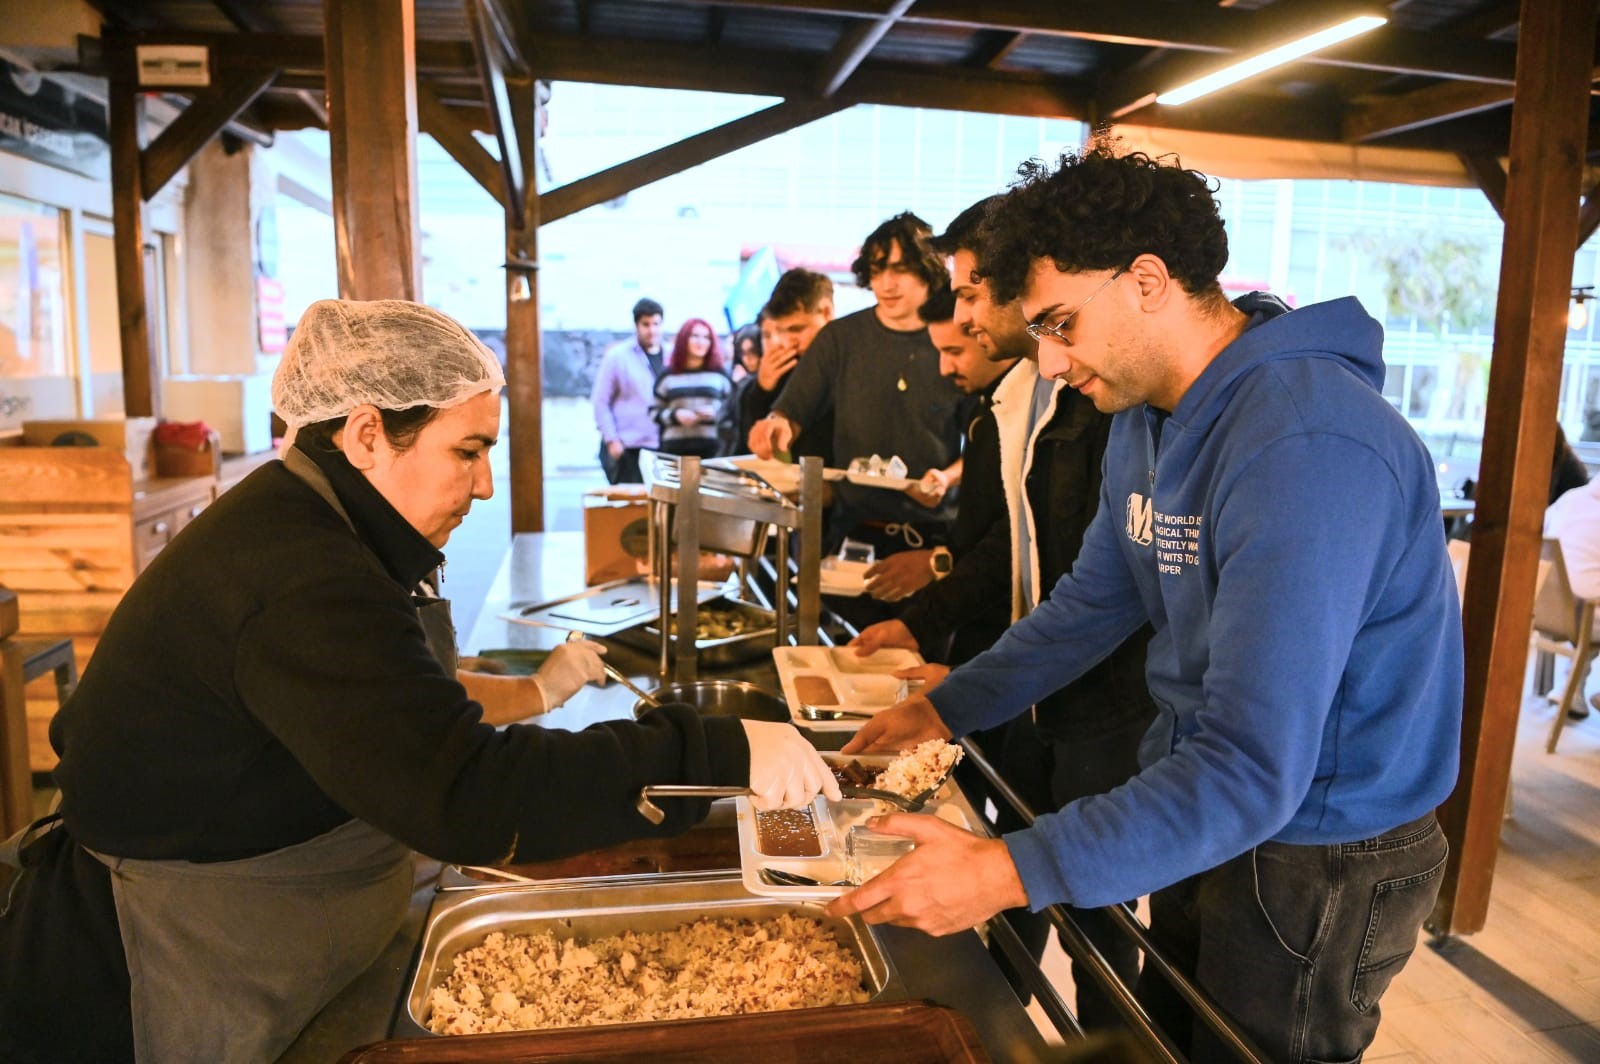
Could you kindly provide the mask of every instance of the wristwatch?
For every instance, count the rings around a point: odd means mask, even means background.
[[[938,546],[932,549],[929,561],[931,570],[936,580],[942,579],[952,571],[953,565],[953,558],[948,548],[944,546]]]

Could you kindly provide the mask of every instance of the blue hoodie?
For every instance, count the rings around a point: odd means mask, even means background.
[[[1150,691],[1160,711],[1141,748],[1142,772],[1110,793],[1079,800],[1005,838],[1032,905],[1098,906],[1132,899],[1223,863],[1267,840],[1329,845],[1372,837],[1431,811],[1448,795],[1457,774],[1463,681],[1462,633],[1431,456],[1383,395],[1382,329],[1351,297],[1292,311],[1260,293],[1239,300],[1252,325],[1209,364],[1170,415],[1142,405],[1114,418],[1099,508],[1075,563],[1037,610],[929,694],[940,715],[958,736],[1001,722],[1084,672],[1147,620],[1156,628],[1146,657]]]

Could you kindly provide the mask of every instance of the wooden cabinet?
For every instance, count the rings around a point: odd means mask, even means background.
[[[216,478],[201,477],[147,481],[135,483],[132,515],[134,560],[135,573],[141,572],[178,532],[203,511],[215,497],[217,486]]]

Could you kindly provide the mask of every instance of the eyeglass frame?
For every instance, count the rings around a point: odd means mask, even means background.
[[[1064,315],[1052,326],[1043,322],[1030,322],[1024,327],[1029,336],[1037,342],[1041,342],[1047,339],[1056,341],[1068,347],[1075,346],[1071,338],[1062,330],[1070,327],[1084,307],[1131,268],[1131,264],[1119,269],[1073,309]]]

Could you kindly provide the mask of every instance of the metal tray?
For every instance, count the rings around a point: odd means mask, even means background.
[[[611,883],[644,879],[660,880],[665,877],[700,880],[717,873],[737,874],[741,864],[735,803],[731,798],[713,801],[707,818],[685,833],[667,838],[640,839],[560,860],[480,868],[444,865],[438,879],[438,890],[478,890],[503,887],[512,882],[558,885]]]
[[[343,1056],[338,1064],[444,1064],[581,1060],[590,1064],[635,1064],[638,1060],[692,1061],[696,1064],[746,1064],[750,1061],[805,1061],[812,1064],[986,1064],[989,1060],[971,1023],[955,1010],[915,1000],[807,1009],[800,1018],[788,1013],[763,1013],[689,1020],[434,1039],[424,1042],[391,1040],[361,1047]]]
[[[658,618],[660,613],[660,591],[655,579],[640,577],[607,582],[570,596],[533,605],[514,604],[510,611],[501,615],[502,619],[518,623],[582,632],[591,636],[604,637]],[[702,603],[717,598],[728,589],[722,582],[699,581],[695,601]],[[679,581],[674,580],[671,589],[671,608],[676,610]]]
[[[447,976],[458,953],[480,944],[490,932],[540,933],[552,930],[559,939],[590,938],[623,932],[668,930],[702,917],[767,919],[782,912],[799,912],[818,919],[831,928],[837,939],[860,956],[873,1001],[906,1000],[905,987],[885,952],[859,916],[846,920],[824,916],[821,902],[751,897],[736,876],[691,880],[632,881],[612,884],[568,883],[557,886],[511,886],[478,891],[443,891],[434,897],[405,998],[397,1014],[392,1034],[397,1037],[434,1036],[426,1027],[430,990]],[[450,1039],[493,1037],[466,1035]]]
[[[771,653],[776,645],[776,617],[774,611],[756,605],[727,598],[700,601],[700,611],[716,608],[734,609],[761,623],[762,627],[725,638],[696,640],[698,662],[703,667],[714,668],[757,660]],[[620,644],[653,654],[659,652],[661,637],[658,615],[653,615],[646,623],[614,632],[609,637]],[[669,642],[669,657],[676,657],[676,639]]]

